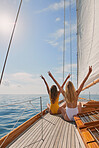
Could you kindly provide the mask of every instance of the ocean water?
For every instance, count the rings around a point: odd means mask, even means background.
[[[17,127],[35,115],[41,111],[40,102],[40,96],[42,100],[42,109],[43,111],[46,107],[47,101],[49,104],[49,100],[48,95],[0,95],[0,138],[7,134],[8,133],[13,129]],[[16,123],[17,121],[17,125]]]
[[[49,103],[50,103],[48,95],[0,95],[0,138],[4,136],[17,127],[35,115],[41,111],[40,102],[40,96],[42,100],[42,109],[43,111],[46,107],[46,104]],[[93,99],[99,101],[99,95],[90,95],[90,98],[89,95],[81,95],[80,97],[88,98],[89,99]],[[60,95],[60,100],[63,99],[62,95],[61,97]]]
[[[82,94],[78,97],[87,98],[88,100],[92,100],[99,101],[99,95],[98,94],[94,95],[96,94],[89,94],[91,95],[87,94]]]

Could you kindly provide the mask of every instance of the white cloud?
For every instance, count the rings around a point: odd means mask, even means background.
[[[63,36],[64,34],[64,28],[62,28],[58,29],[55,33],[53,33],[49,36],[53,38],[56,40],[57,40]],[[65,26],[66,30],[65,29],[66,36],[70,35],[70,26],[68,22],[67,21],[65,22],[66,28]],[[71,27],[71,34],[74,34],[74,32],[76,36],[76,32],[77,28],[76,24],[72,24]]]
[[[5,74],[5,76],[2,83],[0,87],[0,94],[46,94],[47,92],[46,87],[43,81],[37,73],[36,75],[29,73],[13,73],[11,74]],[[60,67],[55,69],[54,69],[56,74],[57,74],[61,73],[62,75],[62,67]],[[69,73],[70,64],[69,64],[65,66],[65,68],[66,70],[64,71]],[[73,64],[73,68],[76,68],[76,64]],[[49,80],[48,83],[49,84],[51,84]],[[59,78],[57,79],[63,79],[61,78],[57,77]],[[49,86],[50,88],[50,85]]]
[[[65,71],[63,72],[70,73],[70,70],[71,64],[66,64],[64,68]],[[55,71],[57,73],[62,73],[63,71],[63,66],[56,68]],[[72,67],[75,71],[77,67],[77,64],[72,64]]]
[[[57,3],[54,3],[50,5],[46,8],[43,9],[39,11],[36,12],[39,13],[47,11],[57,11],[64,8],[64,1],[63,0],[59,0],[61,1]],[[69,1],[66,1],[65,4],[66,9],[70,4]],[[72,5],[76,3],[75,2],[74,0],[71,2]]]
[[[63,28],[58,30],[54,33],[50,35],[55,39],[56,40],[57,40],[61,37],[62,37],[64,33],[64,29]]]
[[[15,81],[19,82],[23,83],[21,82],[28,83],[29,83],[33,81],[33,75],[28,73],[14,73],[16,74],[11,74],[9,77],[11,81]]]
[[[50,39],[45,41],[49,42],[47,43],[54,47],[57,46],[59,46],[59,50],[63,50],[63,40],[64,30],[65,29],[61,28],[59,29],[55,32],[50,34],[49,37]],[[70,43],[70,27],[68,23],[69,22],[65,22],[66,26],[66,30],[65,35],[66,33],[66,38],[65,42],[66,44]],[[77,40],[76,39],[76,24],[74,24],[73,26],[72,24],[71,33],[71,41]],[[61,42],[60,40],[61,38]]]
[[[59,43],[55,41],[50,40],[46,40],[48,43],[49,44],[56,47],[57,45],[58,47]]]
[[[58,18],[56,18],[55,22],[56,20],[56,22],[60,21],[60,20],[59,16]]]
[[[64,34],[64,28],[62,28],[58,29],[55,33],[51,33],[50,36],[52,38],[56,40],[57,40],[63,36]],[[68,22],[66,20],[65,23],[67,29],[65,30],[68,30],[69,26]],[[66,31],[66,33],[67,33],[67,32]]]
[[[28,73],[15,73],[11,74],[5,74],[5,76],[2,83],[0,87],[0,93],[3,94],[43,94],[47,93],[46,89],[39,75],[37,73],[36,75]]]
[[[64,4],[63,0],[58,3],[54,3],[48,6],[48,7],[41,10],[36,13],[46,12],[44,11],[50,11],[48,10],[53,11],[55,11],[60,9],[63,8]]]

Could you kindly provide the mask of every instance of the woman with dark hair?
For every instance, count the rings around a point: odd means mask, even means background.
[[[49,87],[44,77],[41,75],[41,77],[43,80],[47,88],[47,91],[49,95],[50,101],[51,104],[47,104],[48,110],[51,114],[57,114],[61,113],[60,110],[59,104],[58,103],[59,101],[60,91],[58,91],[56,85],[52,85],[50,89],[49,88]],[[65,80],[61,87],[63,88],[68,78],[69,80],[70,77],[70,73]],[[66,107],[66,103],[67,102],[63,103],[64,104],[60,107]]]

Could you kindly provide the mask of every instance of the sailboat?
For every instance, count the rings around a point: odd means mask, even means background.
[[[64,121],[60,116],[62,115],[53,116],[46,112],[47,109],[46,109],[42,111],[42,101],[40,97],[41,107],[41,112],[29,120],[27,121],[10,133],[2,138],[1,138],[0,142],[0,146],[2,147],[19,148],[27,147],[36,148],[34,147],[40,148],[51,147],[49,148],[56,147],[60,148],[77,147],[82,147],[82,148],[86,147],[88,148],[92,147],[98,148],[99,146],[99,101],[90,101],[83,105],[82,109],[82,113],[81,113],[74,117],[75,121],[75,123],[71,123]],[[88,70],[89,65],[92,65],[93,69],[93,71],[90,77],[86,83],[84,88],[82,89],[84,90],[95,84],[99,82],[99,51],[98,47],[99,33],[99,21],[98,17],[99,5],[99,1],[97,0],[76,0],[77,10],[77,66],[77,80],[78,86],[79,86],[84,77]],[[63,100],[60,102],[59,103],[63,103]]]

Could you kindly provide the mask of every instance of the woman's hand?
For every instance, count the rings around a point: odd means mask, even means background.
[[[40,77],[44,80],[44,77],[41,75]]]
[[[44,77],[41,75],[40,77],[42,78],[47,88],[47,91],[49,95],[49,87]]]
[[[48,70],[48,75],[51,76],[52,76],[51,72],[49,71]]]
[[[89,70],[86,76],[79,87],[77,91],[76,91],[79,97],[80,92],[81,92],[83,87],[89,76],[92,71],[92,66],[89,66]]]
[[[89,73],[93,72],[92,71],[92,66],[89,66]]]
[[[69,79],[71,75],[70,73],[67,77],[67,79]]]

